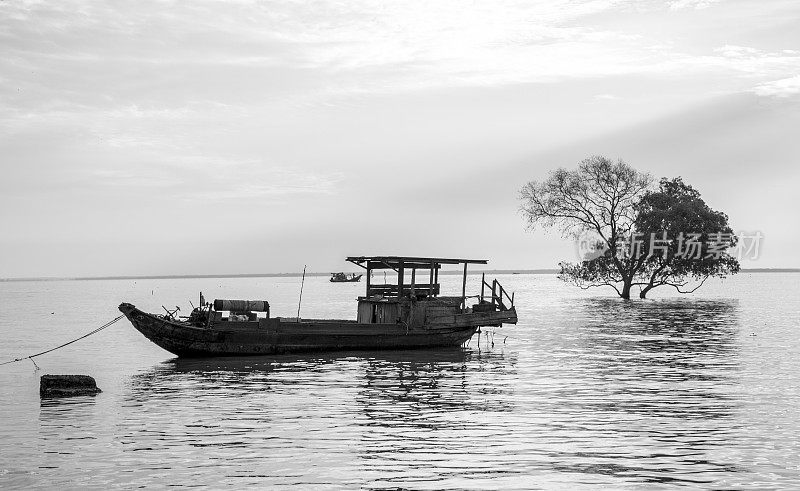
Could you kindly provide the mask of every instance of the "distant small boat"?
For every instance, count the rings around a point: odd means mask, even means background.
[[[355,273],[348,275],[342,272],[337,273],[332,273],[329,282],[359,282],[363,274],[356,275]]]
[[[303,319],[295,317],[270,317],[270,304],[264,300],[217,300],[207,304],[201,295],[200,305],[184,320],[175,316],[176,311],[167,311],[167,315],[146,313],[126,302],[118,307],[137,330],[157,345],[181,357],[231,356],[320,351],[355,350],[387,350],[459,346],[469,340],[481,326],[500,326],[505,323],[516,324],[517,320],[513,294],[509,295],[496,279],[489,282],[482,276],[480,295],[466,295],[467,264],[486,264],[485,260],[383,256],[347,257],[347,261],[366,269],[366,295],[358,298],[356,320],[330,319]],[[463,275],[460,295],[440,296],[439,271],[442,265],[463,265]],[[397,272],[397,284],[371,284],[370,277],[373,270],[393,270]]]

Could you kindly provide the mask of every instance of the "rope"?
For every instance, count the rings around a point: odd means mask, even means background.
[[[108,327],[109,327],[124,317],[124,315],[120,315],[111,321],[96,329],[80,337],[58,346],[57,347],[28,356],[15,359],[1,363],[0,366],[29,359],[33,362],[33,358],[46,354],[71,344],[97,333]]]
[[[484,329],[483,332],[491,333],[493,337],[495,334],[499,336],[503,336],[504,338],[503,343],[505,344],[506,339],[511,339],[520,341],[524,342],[525,340],[521,338],[514,336],[507,335],[493,330]]]

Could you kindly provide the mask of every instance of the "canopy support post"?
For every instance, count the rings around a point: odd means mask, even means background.
[[[464,268],[462,286],[462,313],[464,313],[466,309],[466,297],[465,295],[466,291],[466,287],[467,273],[468,263],[464,263]]]
[[[401,260],[398,265],[398,298],[403,298],[404,280],[404,262]]]
[[[370,290],[371,286],[371,271],[370,262],[367,262],[366,271],[366,277],[367,275],[366,284],[366,296],[369,297],[371,296]]]
[[[436,282],[434,275],[435,265],[436,264],[432,261],[431,260],[430,267],[430,277],[429,282],[430,286],[428,292],[428,296],[433,298],[434,294],[434,286]]]

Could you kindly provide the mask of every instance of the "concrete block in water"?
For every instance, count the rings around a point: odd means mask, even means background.
[[[94,395],[102,391],[97,387],[94,377],[84,375],[42,375],[40,381],[40,397],[44,398],[49,397],[64,397],[88,395]]]

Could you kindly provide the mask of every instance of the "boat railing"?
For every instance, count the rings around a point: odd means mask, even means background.
[[[485,272],[482,275],[482,280],[480,300],[482,304],[486,299],[490,299],[492,305],[498,307],[500,311],[508,310],[514,306],[514,293],[509,294],[497,280],[497,279],[492,280],[491,284],[486,281],[485,276]],[[488,289],[490,294],[491,295],[486,295]]]
[[[436,283],[432,284],[414,284],[413,287],[410,285],[404,285],[403,288],[402,296],[410,295],[412,291],[418,295],[426,294],[431,296],[439,294],[440,289],[440,285]],[[385,296],[400,296],[399,285],[393,284],[378,285],[370,284],[368,292],[368,296],[380,295]]]

